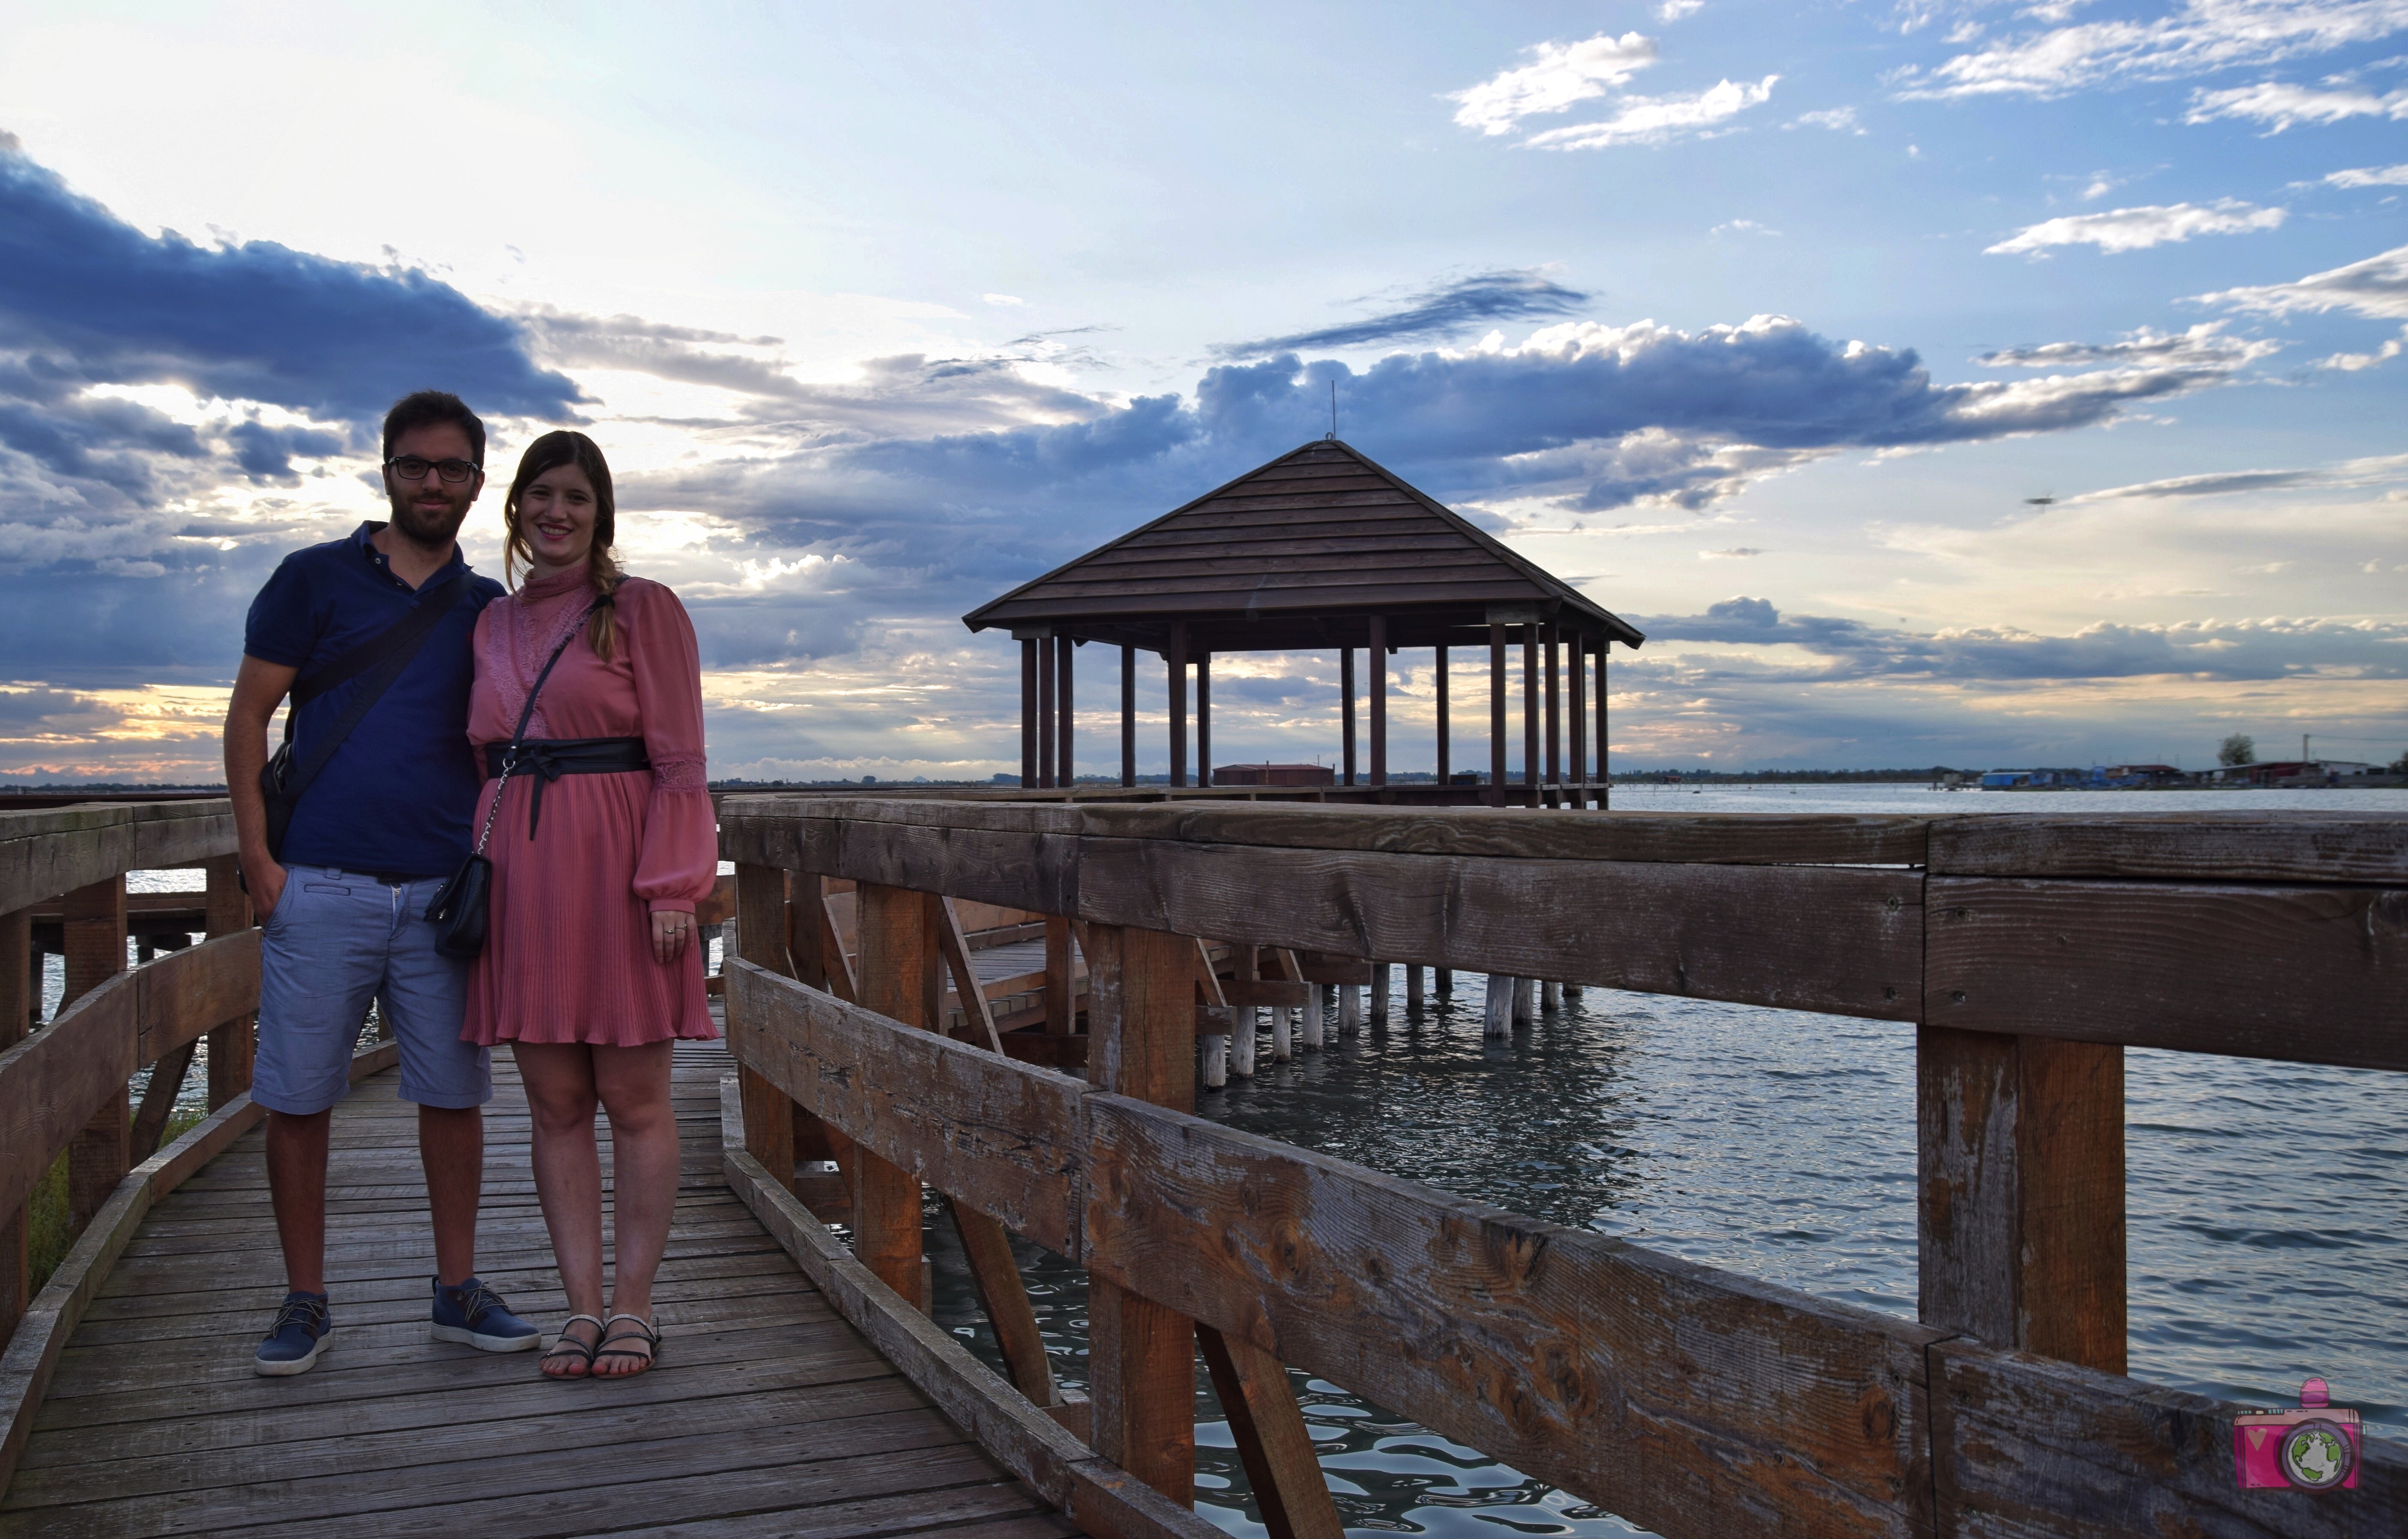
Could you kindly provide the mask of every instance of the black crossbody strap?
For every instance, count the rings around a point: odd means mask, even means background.
[[[463,571],[438,588],[428,591],[409,614],[311,674],[296,680],[288,692],[289,704],[297,708],[379,664],[395,646],[408,645],[421,626],[420,613],[432,607],[438,620],[456,597],[459,588],[472,574]],[[440,605],[430,605],[424,600],[443,596]]]
[[[368,659],[375,669],[341,717],[311,744],[308,755],[298,766],[284,792],[288,799],[296,802],[346,739],[416,656],[436,626],[451,611],[471,574],[464,571],[438,588],[423,592],[412,611],[362,648],[357,649],[313,679],[349,666],[357,654],[374,649],[379,654]],[[286,738],[291,738],[297,703],[286,712]]]
[[[554,648],[528,693],[527,698],[509,742],[505,747],[503,766],[491,805],[471,858],[482,857],[509,779],[518,767],[519,756],[537,700],[550,675],[600,602],[598,598],[588,605]],[[533,838],[534,825],[532,812],[529,836]],[[536,783],[539,798],[542,781]]]

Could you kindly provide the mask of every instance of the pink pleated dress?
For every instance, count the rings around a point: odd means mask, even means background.
[[[485,853],[494,865],[487,942],[472,969],[463,1039],[489,1046],[503,1042],[636,1046],[673,1038],[710,1039],[720,1035],[708,1012],[699,934],[666,967],[652,957],[651,913],[692,911],[714,890],[718,854],[714,814],[707,786],[697,644],[690,620],[671,589],[632,577],[616,590],[617,638],[612,659],[604,663],[580,628],[543,686],[525,734],[530,739],[643,738],[650,771],[563,775],[544,784],[537,832],[529,839],[529,811],[538,777],[523,770],[509,777]],[[594,596],[583,568],[530,583],[485,609],[476,627],[468,734],[481,769],[489,743],[509,741],[538,672]],[[489,778],[478,811],[480,828],[497,791]]]

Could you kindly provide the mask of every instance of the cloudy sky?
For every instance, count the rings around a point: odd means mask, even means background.
[[[1647,647],[1613,656],[1617,766],[2207,762],[2227,731],[2387,761],[2408,736],[2408,0],[2255,0],[1313,7],[138,7],[83,3],[0,13],[0,778],[209,778],[245,604],[281,554],[377,517],[375,422],[394,396],[427,383],[459,390],[488,417],[497,480],[546,425],[584,424],[619,468],[626,565],[678,587],[701,631],[719,776],[982,776],[1017,765],[1015,648],[958,620],[983,600],[1322,432],[1334,379],[1343,437],[1641,626]],[[1326,757],[1337,749],[1335,658],[1295,654],[1216,663],[1216,756]],[[1398,656],[1396,766],[1426,768],[1427,655]],[[471,517],[470,559],[497,570],[498,487]],[[1083,704],[1111,705],[1107,658],[1087,651]]]

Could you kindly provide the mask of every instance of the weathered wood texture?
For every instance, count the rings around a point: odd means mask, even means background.
[[[1923,922],[1919,876],[1904,870],[1634,862],[1581,862],[1290,849],[1098,838],[1086,841],[1081,858],[1081,913],[1155,928],[1373,957],[1417,957],[1461,969],[1880,1018],[1913,1020],[1919,1008]],[[1611,929],[1599,930],[1598,913],[1616,915]]]
[[[1927,1021],[1961,1029],[2059,1036],[2096,1042],[2391,1070],[2408,1069],[2408,888],[2223,885],[1932,877],[1928,885]]]
[[[2408,1066],[2408,1031],[2384,1006],[2401,988],[2408,885],[2302,885],[2312,872],[2398,884],[2403,819],[2269,814],[2254,831],[2202,815],[2131,820],[2141,830],[2119,845],[2100,821],[2014,815],[1942,819],[1511,812],[1185,803],[1046,805],[788,798],[729,798],[730,848],[826,873],[953,891],[1102,922],[1527,977],[1963,1028],[2359,1066]],[[1958,862],[2028,866],[2042,876],[1956,877],[1920,867],[1938,829]],[[2046,875],[2058,867],[2198,878],[2180,884]],[[1000,861],[946,885],[968,840]],[[2220,881],[2224,859],[2286,885]],[[2002,826],[2060,822],[2059,836],[2018,833]]]
[[[235,834],[230,803],[222,798],[180,802],[94,804],[25,813],[0,812],[0,913],[22,909],[132,870],[187,865],[234,853]]]
[[[152,1209],[94,1293],[52,1380],[22,1465],[0,1503],[0,1531],[14,1539],[90,1539],[136,1533],[555,1535],[591,1532],[848,1539],[927,1532],[931,1539],[1059,1539],[1072,1531],[1050,1500],[996,1465],[837,1315],[726,1187],[718,1087],[731,1062],[716,1044],[680,1044],[674,1090],[683,1158],[677,1211],[656,1295],[669,1345],[657,1370],[600,1393],[540,1381],[529,1355],[490,1355],[425,1339],[425,1279],[432,1262],[409,1107],[394,1103],[390,1077],[337,1106],[329,1259],[337,1330],[328,1358],[302,1379],[259,1379],[248,1352],[280,1288],[255,1134]],[[506,1055],[490,1111],[481,1272],[530,1317],[554,1324],[566,1309],[528,1178],[524,1105]],[[1131,1535],[1209,1539],[1196,1529],[1129,1524]]]
[[[1947,1330],[1853,1310],[1605,1238],[1526,1219],[912,1032],[740,965],[730,987],[747,1027],[734,1038],[739,1054],[782,1041],[813,1072],[794,1087],[849,1130],[920,1137],[934,1155],[922,1168],[939,1187],[955,1177],[946,1143],[1043,1149],[1044,1182],[1024,1184],[1033,1222],[1075,1197],[1053,1247],[1085,1265],[1095,1282],[1323,1376],[1632,1519],[1671,1534],[2141,1534],[2181,1531],[2173,1517],[2226,1510],[2230,1418],[2240,1407],[2197,1402],[2204,1431],[2165,1433],[2161,1407],[2188,1398],[1957,1339]],[[1926,1395],[1927,1366],[1944,1343],[1952,1381],[1967,1385],[1954,1423]],[[2373,1445],[2369,1460],[2385,1514],[2401,1510],[2401,1450]],[[2315,1503],[2298,1503],[2254,1533],[2320,1533]],[[937,1099],[969,1109],[962,1118],[939,1114],[907,1087],[961,1077]],[[2028,1462],[2068,1494],[2034,1504],[2018,1468]],[[1015,1081],[1057,1098],[1039,1114],[1015,1097]],[[2079,1446],[2084,1427],[2125,1441],[2103,1452]],[[888,1057],[905,1044],[928,1049],[923,1061]],[[2023,1526],[1993,1519],[2012,1498]],[[899,1087],[862,1099],[861,1084]]]
[[[2127,1367],[2126,1197],[2123,1048],[2111,1045],[1923,1027],[1917,1043],[1919,1315],[1924,1323],[1972,1336],[1995,1346],[2030,1351],[2118,1374]]]
[[[2274,814],[2242,812],[2125,814],[2015,813],[1937,820],[1931,824],[1928,864],[1934,875],[2181,879],[2408,885],[2408,818],[2349,813],[2289,812]]]

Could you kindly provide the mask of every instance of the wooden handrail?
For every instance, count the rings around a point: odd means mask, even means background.
[[[2408,819],[2342,814],[1820,818],[750,797],[722,804],[723,854],[759,876],[771,928],[786,870],[1068,915],[1102,932],[1115,927],[1916,1022],[1924,1319],[1904,1322],[1471,1203],[954,1043],[802,985],[751,942],[729,973],[730,1041],[765,1111],[790,1100],[867,1167],[908,1173],[1086,1267],[1096,1282],[1194,1320],[1206,1339],[1285,1359],[1665,1533],[2324,1532],[2317,1509],[2236,1491],[2229,1460],[2232,1407],[2123,1377],[2122,1043],[2396,1069],[2408,1066],[2399,981],[2408,970]],[[2408,1448],[2370,1438],[2350,1521],[2408,1532]],[[1162,1416],[1188,1392],[1161,1376]]]

